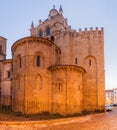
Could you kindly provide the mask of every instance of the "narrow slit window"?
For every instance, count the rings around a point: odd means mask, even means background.
[[[10,78],[10,71],[7,72],[7,77]]]
[[[21,61],[22,63],[21,58],[21,57],[19,57],[19,68],[21,68],[21,63],[22,65]]]
[[[91,60],[89,60],[89,66],[93,65],[92,64]]]
[[[75,64],[79,63],[78,62],[76,57],[75,60]]]
[[[58,85],[59,92],[62,92],[63,90],[63,86],[60,82]]]
[[[38,68],[40,65],[40,56],[37,56],[36,60],[36,64]]]

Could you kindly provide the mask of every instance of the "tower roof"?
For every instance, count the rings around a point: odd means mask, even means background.
[[[34,25],[32,20],[31,28],[34,28]]]
[[[63,12],[62,5],[60,5],[59,12],[61,15]]]
[[[59,12],[55,9],[55,5],[53,5],[53,7],[49,12],[49,16],[51,17],[57,15]]]

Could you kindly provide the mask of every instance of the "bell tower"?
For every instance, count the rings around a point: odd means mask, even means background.
[[[6,45],[7,39],[5,38],[0,36],[0,61],[7,59],[6,58]]]

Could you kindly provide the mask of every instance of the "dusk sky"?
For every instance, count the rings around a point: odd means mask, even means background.
[[[85,28],[90,29],[90,27],[94,27],[92,28],[98,27],[99,29],[104,26],[104,33],[105,55],[105,85],[106,89],[108,89],[117,88],[117,58],[116,60],[117,54],[117,4],[117,0],[49,0],[51,1],[45,0],[0,0],[0,36],[7,38],[7,58],[11,58],[11,47],[14,42],[21,38],[28,36],[30,36],[30,32],[29,30],[31,24],[33,20],[35,26],[37,26],[40,18],[43,21],[47,18],[49,13],[50,9],[52,9],[54,4],[57,10],[59,9],[60,5],[62,5],[64,17],[68,19],[68,23],[72,28],[77,30],[78,31],[81,27],[82,31]]]

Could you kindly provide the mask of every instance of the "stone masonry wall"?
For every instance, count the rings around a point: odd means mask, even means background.
[[[56,55],[59,55],[59,48],[58,48],[53,44],[49,41],[48,40],[36,37],[31,38],[31,37],[27,38],[24,38],[24,40],[22,39],[14,44],[13,48],[12,46],[13,52],[13,62],[14,60],[13,69],[13,93],[12,91],[13,97],[13,108],[15,111],[19,111],[27,113],[36,113],[44,111],[49,111],[50,113],[50,109],[51,95],[50,96],[51,90],[50,91],[51,86],[50,75],[47,68],[52,65],[56,63]],[[40,55],[41,59],[40,60],[40,67],[36,66],[36,56],[39,55]],[[22,57],[21,58],[21,68],[19,68],[18,60],[18,56]],[[56,53],[56,50],[58,49],[58,53]],[[22,103],[19,105],[18,101]],[[35,107],[32,106],[34,105]]]
[[[67,114],[80,113],[82,111],[82,107],[83,99],[82,101],[83,79],[83,74],[85,71],[83,69],[76,66],[64,65],[66,66],[56,66],[49,69],[52,71],[52,112],[55,113]]]

